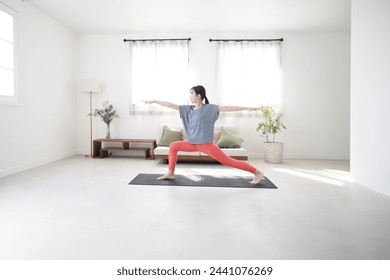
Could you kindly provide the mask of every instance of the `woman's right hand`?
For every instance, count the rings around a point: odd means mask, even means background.
[[[146,104],[150,104],[154,103],[154,100],[141,100]]]

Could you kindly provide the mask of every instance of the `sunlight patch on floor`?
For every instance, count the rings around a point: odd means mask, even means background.
[[[207,175],[212,176],[216,178],[234,178],[246,176],[251,175],[247,172],[235,169],[217,168],[208,169],[200,168],[190,168],[192,169],[183,170],[179,170],[181,171],[176,173],[190,178],[193,180],[191,177],[198,175]]]
[[[296,169],[278,168],[274,168],[273,170],[296,176],[303,178],[317,181],[338,186],[343,186],[347,182],[351,182],[351,180],[349,172],[339,170],[327,169],[320,170],[302,169]]]
[[[201,177],[200,176],[192,175],[182,175],[184,176],[192,181],[197,182],[201,181]]]

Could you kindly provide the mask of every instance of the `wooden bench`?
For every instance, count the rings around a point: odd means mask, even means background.
[[[101,149],[100,150],[100,158],[103,158],[109,156],[110,152],[118,152],[116,151],[123,152],[143,152],[144,154],[144,158],[147,159],[150,157],[150,148],[129,148],[125,149],[118,147],[105,147]]]
[[[140,152],[144,153],[145,159],[154,159],[154,148],[156,148],[156,139],[97,139],[93,141],[93,158],[103,158],[109,156],[111,152]],[[130,147],[129,143],[136,144],[146,144],[152,147]],[[121,146],[107,146],[103,147],[102,144],[104,143],[119,143]]]

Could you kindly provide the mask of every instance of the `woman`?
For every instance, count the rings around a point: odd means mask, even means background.
[[[175,170],[177,159],[177,155],[178,151],[199,151],[209,155],[224,165],[245,170],[254,174],[254,178],[249,184],[258,184],[265,174],[246,162],[234,159],[225,154],[213,141],[214,133],[214,125],[218,117],[219,112],[223,112],[249,110],[253,111],[258,109],[254,107],[221,106],[210,104],[206,96],[206,92],[204,86],[196,86],[190,89],[191,94],[190,98],[192,105],[178,105],[168,102],[155,100],[143,101],[147,104],[154,103],[163,106],[171,108],[179,111],[188,140],[189,141],[177,141],[170,144],[169,149],[169,169],[167,174],[156,179],[163,180],[170,180],[175,179]]]

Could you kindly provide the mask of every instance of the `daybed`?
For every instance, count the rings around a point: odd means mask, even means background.
[[[215,126],[214,141],[225,153],[233,158],[241,160],[248,160],[247,151],[241,147],[242,139],[238,134],[238,126]],[[162,135],[158,146],[154,150],[155,159],[162,159],[164,163],[168,163],[169,148],[169,144],[175,141],[186,140],[186,136],[184,130],[180,127],[168,126],[164,126]],[[217,161],[206,154],[199,152],[178,152],[178,161],[191,161],[214,162]]]

